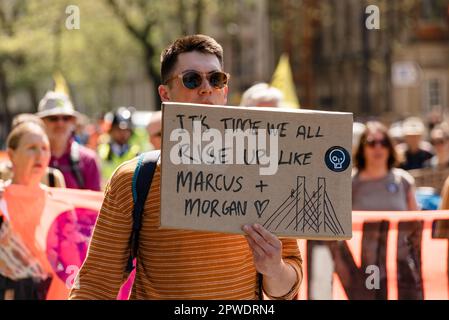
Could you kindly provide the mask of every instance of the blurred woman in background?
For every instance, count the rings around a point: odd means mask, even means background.
[[[54,168],[46,167],[46,173],[42,177],[42,183],[51,187],[57,187],[64,188],[66,187],[64,177],[62,173],[58,169]],[[24,123],[30,122],[36,124],[40,126],[45,130],[45,124],[40,118],[32,114],[24,113],[18,115],[13,119],[12,124],[12,130],[16,127]],[[2,161],[0,164],[0,180],[6,181],[12,179],[13,175],[12,165],[11,161]]]
[[[414,178],[404,170],[395,167],[397,160],[397,156],[387,129],[383,124],[377,121],[371,121],[366,124],[366,127],[362,135],[354,157],[354,162],[355,168],[352,180],[352,198],[353,210],[384,211],[394,211],[419,210],[415,196],[415,189]]]
[[[437,125],[431,130],[430,137],[431,143],[435,151],[435,155],[425,163],[425,167],[437,168],[440,169],[449,168],[449,131],[445,122]]]
[[[12,180],[12,184],[17,184],[38,187],[42,178],[46,173],[50,157],[49,144],[48,138],[42,126],[33,122],[25,122],[15,127],[9,135],[7,140],[8,154],[12,164],[13,175]]]
[[[45,203],[45,191],[42,187],[41,180],[46,173],[50,158],[50,148],[48,138],[44,130],[39,124],[32,122],[25,122],[18,125],[12,130],[7,139],[8,154],[11,161],[13,174],[12,179],[6,186],[3,196],[0,200],[0,219],[1,223],[0,236],[1,247],[0,254],[0,299],[44,299],[51,281],[51,267],[46,256],[45,241],[39,243],[36,239],[37,229],[40,223]]]

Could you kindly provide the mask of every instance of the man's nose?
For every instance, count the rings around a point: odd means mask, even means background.
[[[209,80],[208,79],[204,77],[200,87],[200,94],[211,94],[213,89],[213,88],[210,84]]]

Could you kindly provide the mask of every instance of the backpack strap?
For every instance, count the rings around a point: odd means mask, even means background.
[[[77,181],[79,189],[84,189],[85,185],[83,177],[81,173],[79,165],[80,161],[80,149],[79,151],[80,145],[75,141],[73,141],[71,145],[70,154],[70,165],[72,172],[74,175]]]
[[[135,169],[132,182],[132,191],[134,207],[133,210],[133,225],[130,240],[130,256],[129,256],[126,268],[126,272],[131,272],[135,267],[133,262],[137,255],[139,236],[142,223],[142,217],[145,204],[157,164],[160,154],[160,150],[156,150],[141,154],[138,158],[138,162]]]
[[[55,185],[55,176],[53,168],[50,168],[49,166],[48,179],[48,186],[51,187],[55,187],[56,183]]]

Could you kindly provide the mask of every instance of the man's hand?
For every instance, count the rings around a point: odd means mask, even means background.
[[[282,242],[273,234],[258,224],[253,225],[245,225],[242,230],[246,232],[246,239],[253,254],[253,258],[256,270],[263,275],[263,283],[264,291],[272,297],[281,297],[290,292],[299,279],[294,267],[282,259]]]
[[[247,233],[246,238],[250,248],[252,251],[256,270],[260,273],[271,278],[279,277],[279,275],[282,271],[283,267],[282,254],[282,242],[274,235],[258,224],[246,225],[242,229]]]

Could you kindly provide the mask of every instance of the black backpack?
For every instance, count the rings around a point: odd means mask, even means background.
[[[134,261],[137,255],[139,236],[142,223],[142,218],[145,204],[152,181],[157,165],[158,160],[160,156],[160,150],[149,151],[151,152],[142,153],[139,157],[134,173],[132,183],[132,193],[134,206],[133,211],[133,224],[130,239],[130,253],[125,271],[130,272],[135,268]]]

